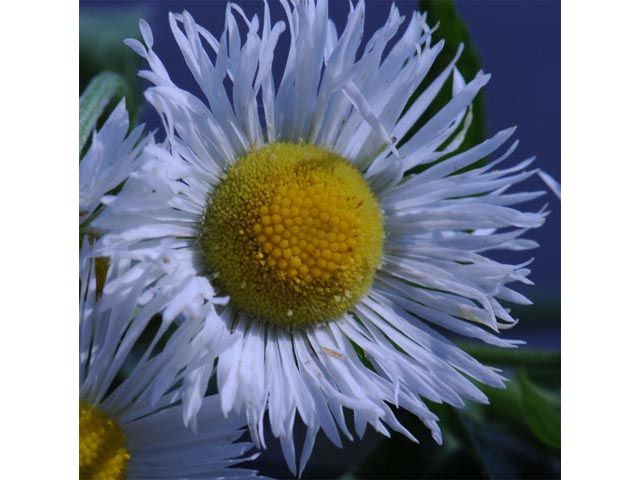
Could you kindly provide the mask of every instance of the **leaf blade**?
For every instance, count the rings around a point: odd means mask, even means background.
[[[105,111],[112,100],[130,96],[130,90],[126,81],[122,75],[112,72],[107,71],[101,73],[92,79],[80,97],[79,116],[79,150],[81,154],[92,132],[95,128],[99,119]]]
[[[535,436],[541,441],[547,445],[557,449],[561,448],[561,426],[560,415],[553,405],[553,401],[542,393],[528,378],[525,373],[519,372],[517,377],[520,383],[522,390],[522,396],[523,408],[526,418],[528,424]]]

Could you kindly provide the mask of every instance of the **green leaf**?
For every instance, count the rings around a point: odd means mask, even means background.
[[[466,81],[472,79],[481,68],[480,58],[472,45],[471,38],[465,24],[458,14],[454,2],[450,0],[419,0],[419,11],[427,12],[427,21],[432,28],[437,22],[439,26],[434,35],[434,41],[445,40],[445,46],[436,59],[433,66],[412,97],[409,103],[411,104],[444,69],[453,59],[460,44],[464,44],[464,50],[456,65]],[[473,112],[473,121],[459,150],[463,151],[481,142],[486,139],[486,115],[483,94],[481,91],[475,98],[472,104]],[[451,78],[445,85],[429,107],[408,133],[404,140],[408,139],[415,133],[451,99]]]
[[[466,433],[466,440],[470,445],[473,451],[489,478],[517,478],[520,476],[516,466],[512,462],[507,449],[503,448],[505,441],[503,432],[498,432],[492,426],[485,423],[476,421],[463,410],[456,412]]]
[[[123,97],[130,96],[130,90],[126,81],[121,75],[111,72],[103,72],[91,80],[91,81],[80,97],[79,134],[79,147],[81,156],[89,137],[96,126],[99,120],[109,105]]]
[[[141,58],[123,43],[126,38],[133,38],[140,39],[138,28],[138,20],[145,16],[146,8],[123,6],[116,8],[102,8],[96,5],[89,7],[85,6],[81,9],[79,38],[80,92],[85,91],[91,81],[102,72],[108,71],[120,74],[124,79],[127,86],[126,101],[131,125],[138,123],[142,96],[142,86],[138,74]]]
[[[481,389],[487,396],[490,403],[481,407],[483,410],[488,421],[496,421],[507,425],[512,429],[517,429],[526,434],[530,430],[526,423],[525,416],[522,405],[522,390],[517,378],[510,378],[506,383],[506,388],[494,388],[482,385]]]
[[[557,400],[550,395],[546,394],[530,381],[524,373],[520,372],[517,377],[521,386],[523,407],[527,422],[535,436],[544,443],[554,448],[559,449],[561,445],[561,426],[560,415],[556,408],[555,404]]]
[[[338,480],[357,480],[357,478],[351,473],[346,473],[339,477]]]

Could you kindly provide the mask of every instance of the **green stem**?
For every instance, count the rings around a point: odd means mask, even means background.
[[[559,368],[561,364],[561,356],[560,352],[555,351],[532,349],[508,349],[478,345],[466,344],[460,344],[461,348],[478,360],[484,363],[512,367],[538,367]]]

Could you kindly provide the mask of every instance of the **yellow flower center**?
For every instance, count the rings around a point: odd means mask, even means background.
[[[274,143],[248,154],[231,167],[212,195],[205,213],[199,243],[203,256],[203,266],[214,282],[238,309],[277,326],[290,327],[305,327],[335,319],[350,309],[369,288],[381,258],[383,238],[383,222],[380,208],[366,181],[357,169],[337,154],[312,145],[302,144]]]
[[[125,436],[118,424],[92,405],[81,400],[79,414],[80,435],[79,456],[80,480],[121,480],[125,478],[128,461],[130,456],[125,447]]]

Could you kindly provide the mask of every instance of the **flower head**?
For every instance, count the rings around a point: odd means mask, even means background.
[[[266,1],[262,27],[235,5],[227,5],[225,29],[219,39],[197,24],[187,12],[169,15],[172,32],[207,102],[174,84],[154,50],[150,26],[140,23],[144,44],[131,40],[127,43],[149,63],[150,69],[140,74],[154,84],[144,94],[162,118],[166,134],[165,147],[147,147],[148,158],[98,221],[109,234],[101,241],[101,252],[117,257],[127,251],[157,259],[162,248],[176,257],[176,271],[159,274],[148,283],[168,296],[165,318],[194,305],[183,299],[199,296],[198,312],[187,317],[198,324],[224,326],[229,347],[215,356],[222,410],[245,413],[254,442],[264,446],[263,421],[267,409],[272,432],[280,441],[290,470],[297,471],[293,427],[297,415],[308,428],[299,466],[303,470],[321,428],[336,445],[341,445],[341,434],[352,440],[343,409],[353,409],[356,434],[362,436],[368,424],[387,436],[392,429],[415,439],[396,418],[391,407],[401,407],[420,417],[438,443],[442,441],[437,419],[422,399],[462,406],[465,399],[486,402],[486,397],[471,380],[502,387],[504,379],[494,369],[482,365],[444,336],[446,330],[507,348],[519,343],[499,338],[495,333],[516,323],[501,302],[529,303],[509,285],[528,280],[525,265],[505,265],[485,256],[491,250],[525,250],[536,245],[520,236],[543,223],[545,212],[521,212],[510,205],[537,198],[543,192],[507,193],[508,188],[537,172],[526,170],[532,159],[501,170],[518,143],[513,141],[503,154],[475,169],[465,169],[499,152],[515,131],[509,128],[467,151],[458,151],[471,120],[471,100],[490,78],[481,72],[467,84],[454,65],[460,53],[412,103],[408,102],[444,45],[431,45],[431,32],[424,14],[413,14],[396,44],[390,45],[404,21],[393,5],[387,21],[362,48],[365,2],[351,8],[344,31],[340,35],[329,17],[327,0],[283,3],[291,39],[284,74],[276,89],[272,68],[276,43],[286,27],[281,21],[272,26]],[[411,137],[409,131],[452,75],[452,99]],[[244,41],[238,19],[246,25]]]

